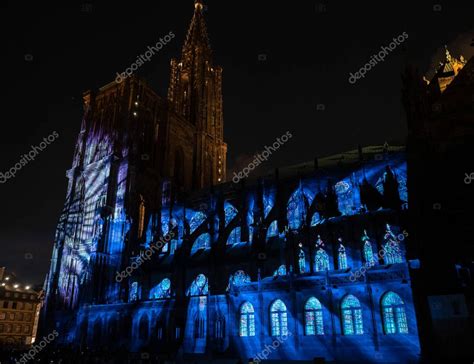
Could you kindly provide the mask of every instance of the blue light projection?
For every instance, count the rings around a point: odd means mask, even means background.
[[[328,238],[324,243],[319,235],[314,250],[299,243],[291,257],[282,255],[278,248],[278,221],[282,213],[274,208],[277,188],[272,182],[262,184],[263,205],[255,206],[258,194],[250,188],[241,206],[248,208],[240,226],[227,227],[237,218],[237,209],[227,201],[227,211],[209,209],[210,222],[206,213],[176,205],[171,212],[169,206],[163,207],[162,215],[163,234],[175,220],[178,225],[179,238],[170,242],[170,254],[182,243],[185,220],[189,222],[189,230],[193,237],[190,264],[182,267],[186,284],[180,282],[172,269],[176,256],[162,256],[152,275],[138,271],[129,281],[128,298],[125,288],[113,283],[107,288],[107,304],[86,304],[77,310],[77,327],[64,335],[64,342],[79,343],[85,337],[84,344],[93,347],[94,343],[126,345],[136,353],[149,345],[151,351],[169,350],[169,340],[185,354],[224,353],[235,352],[244,360],[254,357],[275,337],[292,334],[281,347],[271,353],[268,360],[310,360],[315,357],[324,357],[332,363],[357,358],[361,362],[373,362],[374,347],[370,344],[375,326],[391,340],[378,343],[385,361],[406,362],[406,357],[415,357],[419,351],[417,328],[410,285],[394,281],[384,282],[383,271],[402,270],[403,266],[393,265],[381,270],[372,269],[381,277],[373,291],[373,301],[381,304],[375,308],[360,304],[370,301],[365,285],[373,285],[368,281],[325,286],[325,290],[314,289],[322,280],[349,275],[335,270],[362,265],[363,261],[375,263],[378,243],[389,252],[386,264],[402,261],[404,252],[396,238],[397,228],[388,226],[383,241],[372,240],[365,230],[361,241],[350,243],[361,238],[345,233],[344,221],[316,211],[307,219],[315,193],[333,187],[337,197],[336,208],[344,215],[365,214],[358,189],[365,176],[371,185],[383,188],[385,168],[389,165],[398,182],[400,198],[406,202],[406,162],[397,158],[367,165],[336,175],[329,175],[328,170],[302,181],[287,202],[291,232],[281,231],[281,240],[293,233],[295,242],[306,242],[319,232]],[[100,239],[107,235],[105,244],[112,260],[128,262],[125,255],[125,241],[132,245],[130,227],[135,223],[123,203],[127,188],[128,162],[124,162],[119,168],[116,206],[107,206],[109,168],[104,165],[100,173],[90,173],[76,188],[68,187],[71,208],[64,222],[64,249],[59,256],[56,247],[52,259],[61,259],[57,291],[60,302],[66,304],[79,301],[81,284],[88,285],[92,274],[91,254],[97,253]],[[274,276],[254,281],[240,268],[255,270],[250,256],[239,260],[239,248],[246,252],[247,246],[239,245],[245,225],[249,228],[250,248],[260,251],[260,246],[252,247],[253,232],[258,244],[264,243],[263,237],[274,239],[267,246],[263,272],[274,272]],[[213,279],[219,287],[221,278],[210,272],[223,266],[209,267],[206,259],[212,241],[238,245],[224,251],[231,257],[218,272],[236,272],[228,278],[229,284],[225,292],[211,294]],[[149,217],[146,227],[146,244],[150,243],[157,232],[160,213]],[[182,284],[187,297],[181,320],[175,320],[178,298]],[[370,216],[378,213],[378,206],[367,216],[367,224],[353,228],[357,232],[367,226],[373,234],[381,228]],[[341,342],[341,333],[352,337],[346,340],[353,345],[349,354],[333,346],[332,340]],[[325,223],[333,224],[336,232],[344,232],[344,240],[333,241]],[[305,221],[311,221],[311,235],[303,236],[305,230],[299,230]],[[121,339],[114,340],[108,330],[114,327],[114,320]],[[263,208],[264,221],[254,221],[253,213]],[[297,274],[287,276],[287,268],[297,261]],[[104,208],[112,208],[113,214],[104,219],[99,213]],[[221,213],[225,214],[226,230],[216,222]],[[214,224],[214,237],[200,230],[206,231]],[[48,291],[52,292],[54,287],[48,282]],[[394,212],[385,210],[380,214],[390,214]],[[374,319],[364,322],[366,316]],[[85,333],[81,331],[87,322]]]
[[[367,230],[364,230],[364,234],[362,238],[363,245],[363,249],[365,262],[371,265],[375,265],[377,262],[375,258],[374,257],[373,251],[372,244],[367,234]]]
[[[136,282],[132,282],[130,286],[129,299],[130,303],[131,302],[137,301],[139,297],[138,292],[138,282],[134,281]]]
[[[250,302],[246,302],[241,306],[240,313],[240,321],[239,336],[244,337],[255,336],[255,315],[253,306]]]
[[[239,244],[241,241],[241,227],[237,227],[233,229],[229,235],[229,236],[227,240],[227,244],[230,245]]]
[[[157,299],[170,298],[171,286],[171,281],[167,278],[165,278],[158,284],[150,290],[149,297],[151,299]]]
[[[195,241],[193,245],[191,250],[191,254],[195,254],[196,253],[200,250],[202,250],[210,248],[210,234],[206,233],[204,233],[199,236]]]
[[[384,237],[384,242],[383,247],[385,252],[384,259],[385,264],[403,263],[403,260],[398,240],[397,239],[391,229],[390,225],[386,224],[386,233]]]
[[[300,274],[304,274],[306,271],[306,263],[305,254],[302,248],[302,244],[301,243],[299,244],[300,250],[299,248],[298,262],[299,270]]]
[[[274,272],[273,276],[276,277],[281,276],[285,276],[287,275],[286,266],[284,265],[280,265]]]
[[[289,335],[288,334],[287,309],[285,305],[282,300],[278,299],[271,305],[270,311],[271,315],[271,332],[273,337],[285,336]]]
[[[324,249],[324,242],[322,241],[320,236],[318,234],[318,239],[316,244],[315,265],[315,270],[316,272],[329,270],[329,257],[325,250]]]
[[[208,280],[206,276],[200,273],[192,283],[187,292],[188,297],[189,296],[197,296],[206,295],[209,293],[208,284]]]
[[[190,232],[191,234],[200,226],[206,221],[207,217],[202,211],[198,211],[194,213],[193,213],[192,217],[190,220],[189,224],[190,228]]]
[[[338,240],[339,244],[338,253],[338,269],[347,269],[348,265],[347,264],[347,257],[345,248],[342,244],[342,240],[340,237]]]
[[[225,220],[225,226],[226,226],[237,216],[238,212],[238,211],[233,205],[226,201],[224,204]]]
[[[304,195],[301,189],[297,189],[290,198],[288,205],[288,211],[287,216],[290,229],[299,229],[302,224],[305,220],[306,216],[306,212]]]
[[[229,283],[227,288],[227,292],[231,287],[236,286],[242,286],[251,282],[251,277],[242,270],[239,270],[232,275],[231,275],[229,279]]]
[[[353,295],[350,294],[345,296],[341,303],[341,307],[343,326],[343,331],[344,335],[362,335],[364,332],[363,328],[362,313],[362,309],[359,300]]]
[[[269,226],[267,231],[266,240],[267,240],[272,237],[278,236],[278,224],[277,220],[274,220]]]
[[[392,292],[387,292],[383,297],[381,302],[382,304],[383,316],[384,330],[385,334],[394,334],[398,333],[403,334],[408,334],[408,325],[405,310],[404,303],[400,297],[396,293]]]
[[[307,301],[304,308],[305,316],[305,335],[324,335],[323,315],[322,310],[322,306],[319,300],[314,297],[310,297]]]

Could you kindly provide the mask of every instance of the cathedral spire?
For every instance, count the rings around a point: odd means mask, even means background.
[[[187,34],[185,42],[183,48],[183,55],[189,52],[200,48],[201,49],[206,51],[210,51],[211,49],[207,31],[207,29],[203,14],[204,6],[202,0],[195,0],[194,6],[195,8],[194,14],[189,28]]]

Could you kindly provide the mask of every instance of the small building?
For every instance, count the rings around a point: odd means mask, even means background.
[[[19,348],[23,348],[35,342],[41,305],[42,290],[35,289],[31,286],[21,283],[13,273],[8,273],[5,267],[0,267],[0,346],[4,347],[9,346]]]

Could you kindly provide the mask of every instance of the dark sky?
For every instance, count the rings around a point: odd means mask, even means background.
[[[473,37],[472,2],[422,1],[319,1],[306,0],[278,1],[261,0],[252,1],[208,0],[207,23],[216,63],[223,66],[225,138],[229,148],[228,160],[230,165],[240,156],[254,153],[289,130],[294,137],[267,161],[266,167],[291,164],[365,145],[404,142],[406,128],[400,100],[400,73],[406,63],[414,63],[424,73],[446,43],[457,57],[461,50],[465,56],[472,55],[474,47],[468,48]],[[47,2],[14,0],[1,12],[9,23],[3,23],[3,44],[8,50],[2,53],[4,91],[0,139],[0,173],[7,171],[26,153],[55,130],[60,137],[19,171],[15,177],[0,185],[0,264],[16,272],[25,283],[41,283],[49,265],[55,228],[64,201],[66,185],[65,171],[71,166],[73,150],[82,115],[81,94],[86,90],[99,87],[110,82],[161,37],[173,31],[177,37],[137,71],[162,95],[166,95],[170,58],[178,56],[193,10],[193,0],[153,1],[64,1],[57,5]],[[354,85],[348,83],[349,72],[355,72],[376,53],[405,31],[409,38]],[[258,54],[266,54],[267,61],[259,61]],[[317,104],[324,104],[324,110],[317,110]]]

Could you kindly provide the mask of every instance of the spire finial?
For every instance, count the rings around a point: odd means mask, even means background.
[[[202,10],[204,6],[202,2],[202,0],[195,0],[194,5],[195,9],[201,11],[202,11]]]

